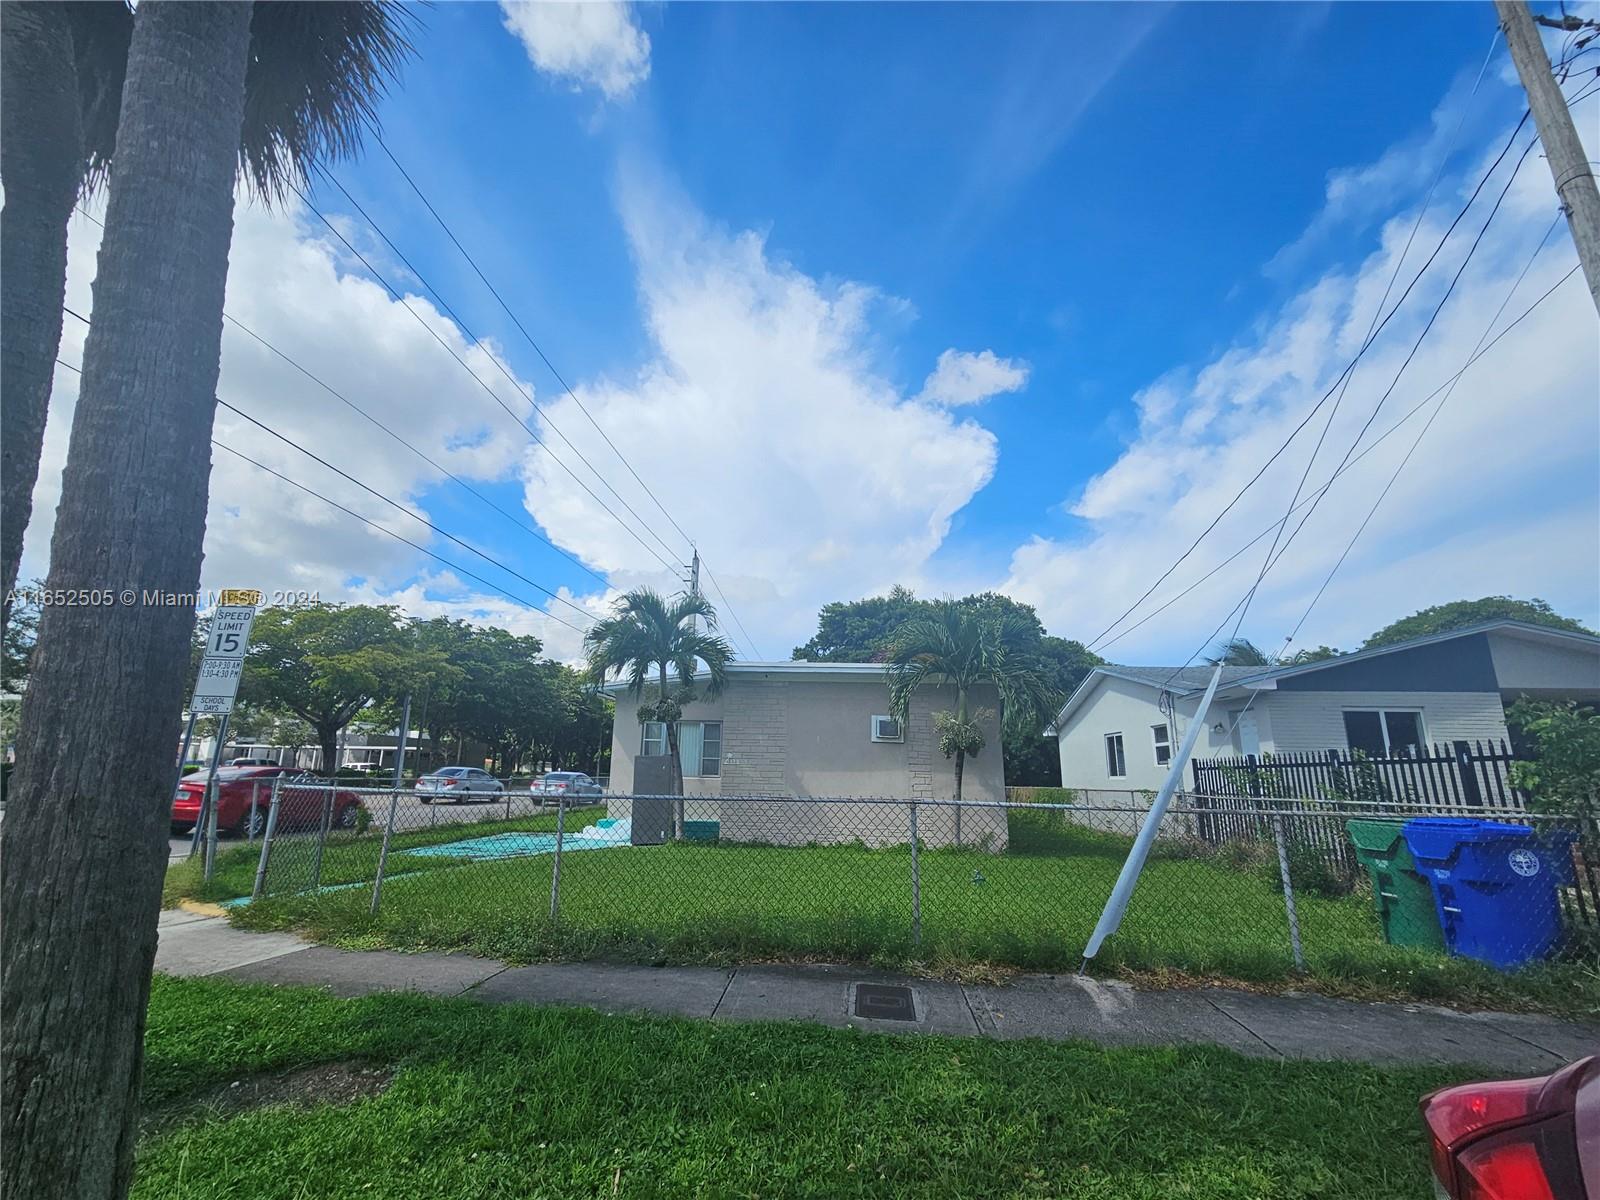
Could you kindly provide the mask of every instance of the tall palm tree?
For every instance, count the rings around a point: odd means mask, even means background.
[[[906,728],[912,696],[922,685],[955,687],[956,710],[934,714],[941,750],[954,760],[955,840],[961,843],[961,802],[965,759],[981,752],[985,744],[980,714],[971,709],[971,690],[984,684],[996,688],[1008,727],[1040,724],[1055,708],[1056,696],[1026,648],[1026,627],[1014,615],[984,616],[973,612],[951,598],[936,602],[930,615],[913,619],[898,627],[891,643],[886,672],[892,710]]]
[[[78,198],[105,180],[114,154],[134,13],[123,0],[78,0],[60,4],[23,1],[0,5],[5,71],[0,78],[0,171],[6,180],[4,211],[0,215],[0,253],[7,267],[0,279],[0,326],[6,331],[0,355],[0,437],[4,458],[0,484],[0,590],[8,598],[15,583],[36,480],[62,318],[69,218]],[[275,202],[306,181],[308,169],[353,153],[389,78],[407,53],[411,17],[398,2],[375,0],[359,3],[261,3],[251,12],[243,114],[237,152],[240,173],[256,197]]]
[[[699,663],[704,663],[708,675],[703,695],[717,697],[725,686],[728,665],[735,657],[729,643],[716,633],[716,610],[704,597],[692,594],[669,600],[647,587],[625,593],[615,603],[613,615],[597,623],[584,638],[592,680],[599,684],[611,673],[627,677],[630,693],[638,702],[639,722],[658,721],[664,724],[672,763],[674,794],[679,797],[674,806],[674,838],[682,837],[684,820],[683,777],[677,726],[684,704],[696,698],[695,678]],[[653,673],[656,685],[656,699],[647,702],[643,696]],[[694,625],[697,617],[707,624],[703,632]]]
[[[1270,656],[1247,638],[1239,637],[1225,640],[1218,645],[1214,654],[1207,657],[1206,661],[1213,666],[1220,664],[1228,666],[1271,666],[1272,662]]]
[[[225,288],[247,75],[266,61],[252,52],[252,19],[281,5],[142,0],[134,17],[95,285],[95,319],[88,336],[46,587],[52,590],[106,589],[132,597],[108,609],[49,606],[41,621],[17,738],[17,769],[0,838],[6,869],[0,876],[0,1059],[0,1171],[14,1195],[122,1198],[131,1180],[143,1028],[154,948],[178,730],[194,611],[139,603],[143,593],[194,593],[199,583]],[[327,51],[329,59],[359,69],[347,48]]]

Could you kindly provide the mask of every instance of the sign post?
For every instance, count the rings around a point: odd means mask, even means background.
[[[254,589],[225,589],[220,595],[218,605],[212,614],[207,642],[190,705],[190,731],[200,715],[215,715],[221,718],[206,777],[201,810],[197,816],[190,856],[200,849],[215,801],[215,777],[242,670],[250,632],[262,594]]]

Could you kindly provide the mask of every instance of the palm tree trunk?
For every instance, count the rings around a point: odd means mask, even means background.
[[[110,1200],[125,1196],[131,1179],[143,1037],[167,840],[176,743],[195,614],[180,607],[120,605],[107,608],[46,607],[42,617],[18,738],[18,770],[0,837],[3,842],[0,1032],[0,1143],[8,1195]],[[53,541],[49,587],[194,592],[199,583],[225,287],[251,10],[248,4],[143,0],[135,22],[95,289],[96,301]]]
[[[965,750],[958,749],[955,756],[954,777],[955,786],[954,797],[956,803],[954,831],[956,845],[962,845],[962,822],[963,810],[961,805],[964,768]],[[964,727],[968,720],[968,700],[965,687],[960,687],[958,692],[957,719]]]
[[[0,172],[5,184],[4,210],[0,217],[0,327],[5,331],[0,353],[0,565],[3,620],[8,618],[37,476],[49,398],[62,329],[67,259],[67,228],[85,165],[71,30],[64,4],[17,2],[0,5],[0,51],[6,66],[0,77]]]
[[[668,721],[664,723],[672,766],[674,800],[673,805],[673,840],[682,840],[684,832],[684,821],[685,817],[683,796],[684,782],[676,721]],[[665,701],[667,697],[668,677],[665,663],[660,668],[659,683],[661,700]]]

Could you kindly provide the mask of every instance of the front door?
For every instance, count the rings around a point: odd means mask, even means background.
[[[1236,717],[1236,731],[1242,754],[1259,756],[1260,752],[1259,732],[1255,714],[1246,710]]]

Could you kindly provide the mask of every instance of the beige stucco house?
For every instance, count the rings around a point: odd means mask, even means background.
[[[907,841],[911,801],[949,800],[954,794],[954,765],[938,749],[931,715],[956,707],[953,688],[922,688],[915,694],[904,729],[892,717],[882,663],[732,663],[722,695],[686,705],[679,728],[687,820],[717,821],[722,839],[792,844],[862,841],[873,846]],[[637,759],[667,752],[664,726],[637,720],[637,704],[623,682],[605,686],[616,702],[610,787],[613,793],[634,793]],[[970,703],[985,711],[986,748],[964,766],[963,795],[966,800],[1001,801],[1005,795],[999,700],[991,688],[970,694]],[[962,819],[962,841],[1004,849],[1007,825],[1000,810],[966,809]],[[955,840],[955,819],[950,807],[918,805],[918,833],[924,842],[938,846]],[[630,816],[631,802],[618,799],[610,803],[611,816]],[[889,805],[839,802],[848,798],[892,800]]]

